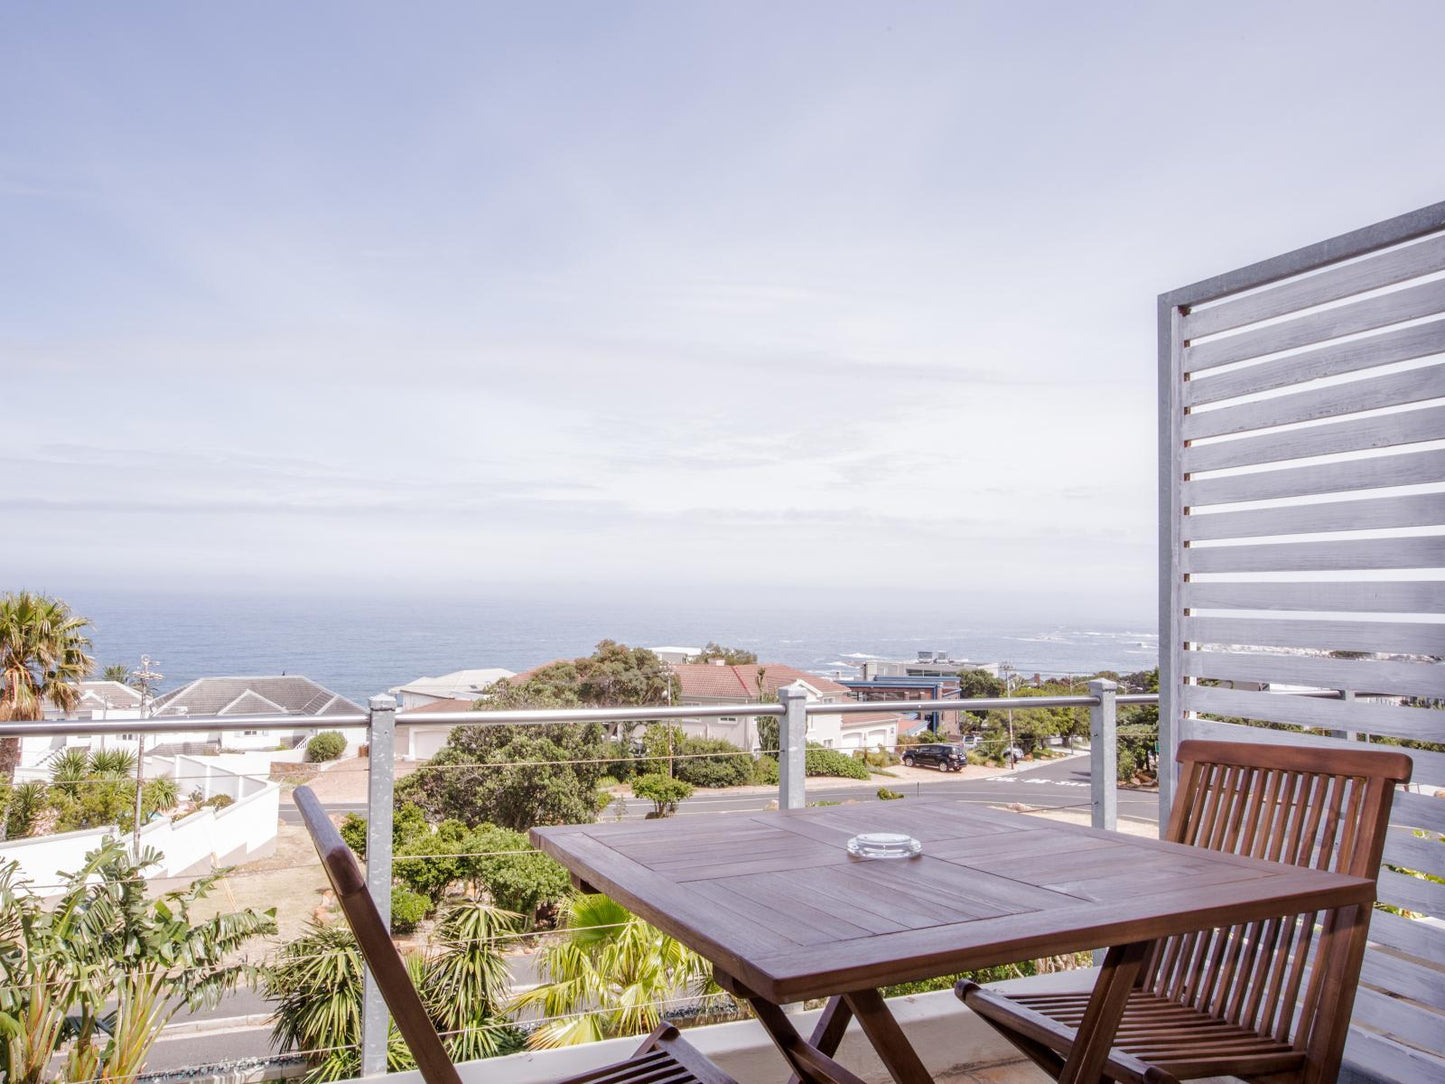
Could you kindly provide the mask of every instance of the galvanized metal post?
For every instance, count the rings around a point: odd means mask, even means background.
[[[396,699],[384,694],[369,698],[368,810],[366,874],[367,886],[384,921],[389,927],[391,899],[395,723]],[[365,976],[362,1027],[361,1074],[365,1076],[383,1075],[387,1070],[387,1045],[389,1015],[379,989],[368,968]]]
[[[1088,682],[1089,694],[1098,698],[1099,703],[1090,707],[1090,766],[1092,823],[1094,827],[1115,830],[1117,823],[1117,752],[1116,703],[1117,685],[1113,680],[1098,679]]]
[[[780,780],[779,807],[785,809],[802,809],[805,805],[806,708],[807,694],[799,683],[779,689],[778,696],[785,710],[779,721],[780,761]]]

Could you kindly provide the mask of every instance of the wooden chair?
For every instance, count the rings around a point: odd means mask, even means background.
[[[1132,991],[1103,1075],[1130,1084],[1168,1084],[1185,1079],[1224,1075],[1277,1084],[1330,1084],[1338,1073],[1370,922],[1369,908],[1349,907],[1154,941]],[[1178,843],[1376,879],[1395,787],[1409,780],[1412,761],[1400,753],[1366,749],[1344,750],[1245,743],[1186,741],[1179,746],[1180,778],[1165,838]],[[963,1001],[1057,1080],[1085,1011],[1089,994],[1040,991],[1009,996],[961,981],[955,991]]]
[[[294,798],[358,944],[400,1032],[427,1084],[461,1084],[461,1080],[409,977],[404,964],[375,905],[356,860],[310,787],[296,787]],[[683,1038],[676,1027],[665,1022],[645,1039],[635,1053],[626,1061],[572,1076],[560,1084],[737,1084]]]

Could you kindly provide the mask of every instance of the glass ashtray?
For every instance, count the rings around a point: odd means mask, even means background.
[[[910,858],[918,856],[922,850],[921,843],[916,839],[905,834],[888,832],[862,833],[849,839],[846,849],[850,855],[862,858]]]

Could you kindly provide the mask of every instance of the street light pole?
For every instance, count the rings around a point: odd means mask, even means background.
[[[1014,751],[1016,747],[1014,733],[1012,711],[1011,705],[1007,710],[1008,740],[1008,749],[1007,753],[1010,764],[1010,770],[1016,769],[1017,761]],[[1014,688],[1014,682],[1017,676],[1010,662],[1005,662],[1000,665],[1004,675],[1006,696],[1012,697]]]
[[[136,774],[135,796],[133,814],[133,850],[134,858],[138,863],[141,853],[140,838],[143,782],[144,733],[137,731]],[[149,703],[152,683],[160,679],[163,675],[151,669],[153,660],[147,655],[142,655],[139,669],[132,671],[130,676],[134,679],[140,693],[140,719],[147,719],[147,709]]]

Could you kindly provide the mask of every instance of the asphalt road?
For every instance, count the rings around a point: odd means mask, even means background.
[[[1089,808],[1089,757],[1084,755],[1022,767],[1018,771],[985,779],[957,779],[941,771],[936,779],[917,782],[878,777],[873,782],[841,787],[816,788],[809,794],[812,800],[875,799],[880,785],[911,796],[957,797],[973,799],[990,804],[1022,804],[1040,808]],[[717,794],[700,791],[680,805],[679,813],[738,812],[765,808],[774,795]],[[1158,800],[1155,792],[1119,789],[1118,808],[1119,816],[1158,823]],[[653,808],[648,800],[630,799],[625,801],[627,819],[641,819]],[[366,814],[365,803],[339,803],[326,806],[330,812]],[[289,824],[300,824],[299,811],[284,801],[280,819]],[[614,816],[615,805],[603,814],[605,819]]]
[[[1020,804],[1031,808],[1076,809],[1086,813],[1090,806],[1088,755],[1047,762],[990,778],[966,780],[944,773],[918,782],[880,777],[871,783],[815,789],[809,795],[814,800],[875,800],[880,785],[909,796],[962,798],[990,805]],[[269,1023],[256,1019],[270,1010],[260,995],[242,990],[211,1011],[181,1016],[157,1044],[149,1060],[148,1071],[159,1071],[264,1056],[270,1052]],[[775,798],[773,794],[723,795],[700,792],[680,805],[679,815],[759,810]],[[1154,792],[1121,789],[1118,793],[1119,817],[1158,823],[1158,799]],[[514,988],[537,982],[528,956],[511,959]],[[650,801],[633,799],[626,801],[626,819],[640,819],[653,807]],[[329,804],[332,813],[366,813],[365,804]],[[287,823],[299,823],[299,814],[289,803],[282,804],[281,817]],[[616,815],[610,809],[603,817]]]

